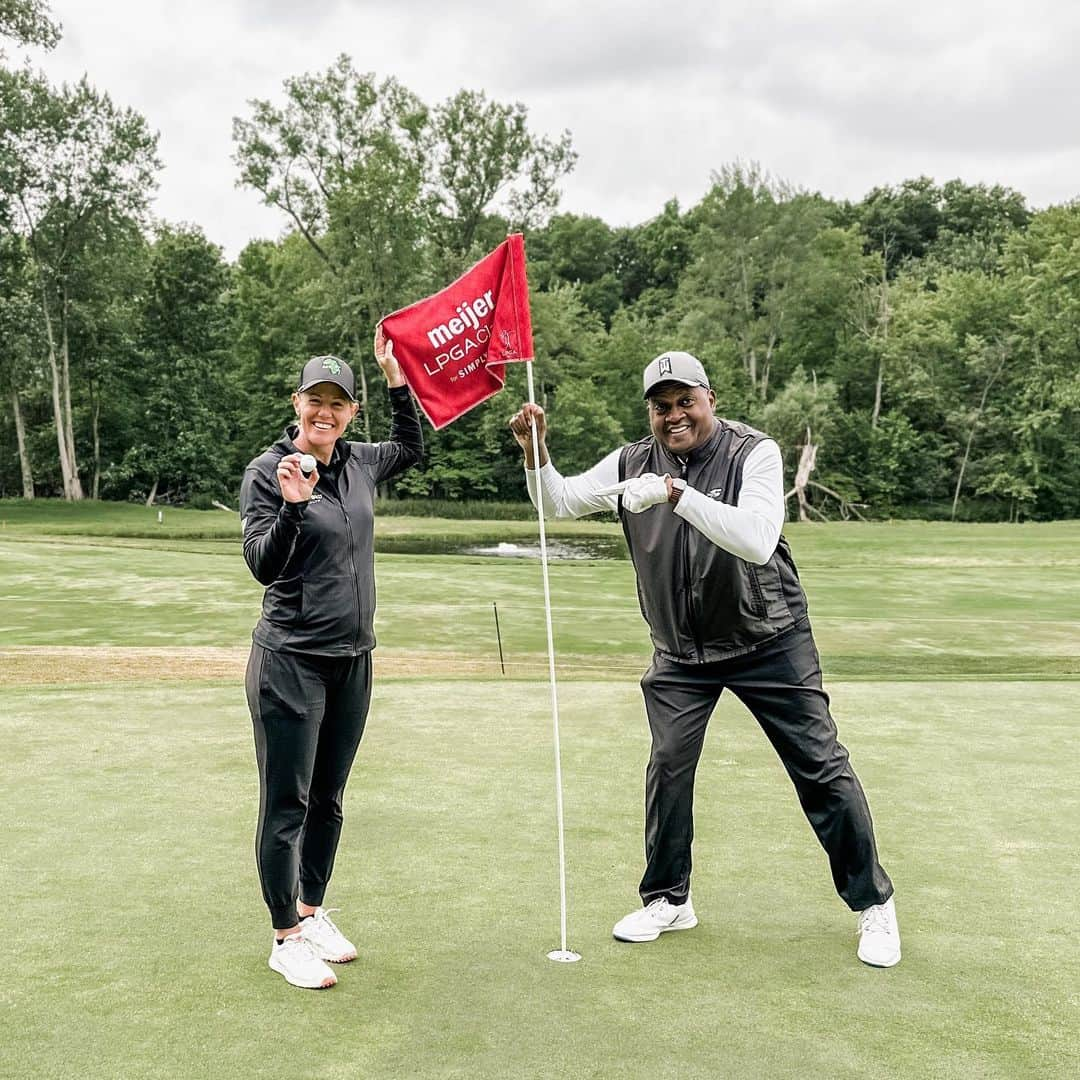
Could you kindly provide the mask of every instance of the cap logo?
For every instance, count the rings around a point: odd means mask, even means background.
[[[659,358],[659,376],[668,375],[672,373],[672,364],[670,356],[664,356]]]
[[[338,375],[341,370],[341,364],[335,357],[325,357],[322,363],[322,367],[328,370],[334,375]]]

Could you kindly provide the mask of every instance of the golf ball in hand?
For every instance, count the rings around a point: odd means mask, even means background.
[[[305,477],[308,477],[315,471],[317,463],[315,457],[310,454],[303,454],[299,460],[300,468]]]

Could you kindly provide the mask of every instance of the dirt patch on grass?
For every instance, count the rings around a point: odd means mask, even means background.
[[[247,659],[247,649],[199,647],[195,648],[164,648],[72,647],[24,647],[0,649],[0,685],[33,685],[162,681],[214,681],[242,679]]]
[[[210,647],[149,648],[127,647],[69,647],[17,647],[0,649],[0,686],[34,686],[80,684],[168,682],[242,682],[249,653],[248,648]],[[461,654],[425,651],[377,649],[374,654],[374,671],[377,679],[462,677],[499,678],[504,676],[498,661]],[[640,678],[640,665],[625,668],[597,658],[578,656],[560,657],[557,669],[560,678]],[[505,677],[547,679],[548,669],[546,655],[530,655],[505,662]]]

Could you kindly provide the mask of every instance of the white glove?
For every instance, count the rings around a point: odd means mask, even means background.
[[[653,473],[645,473],[638,477],[628,480],[622,494],[623,505],[630,513],[638,513],[668,500],[668,492],[665,478]]]

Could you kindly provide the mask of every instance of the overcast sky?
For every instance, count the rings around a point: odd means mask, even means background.
[[[598,215],[615,226],[653,217],[673,195],[689,207],[705,193],[712,171],[737,159],[757,162],[774,176],[833,197],[859,198],[872,187],[922,175],[1014,186],[1037,207],[1080,197],[1080,6],[1063,0],[992,1],[764,0],[737,6],[707,1],[543,0],[478,4],[446,0],[51,0],[65,34],[52,54],[30,49],[30,58],[55,81],[88,77],[119,104],[135,107],[159,133],[164,164],[155,211],[168,221],[196,222],[233,257],[250,238],[279,236],[285,222],[252,191],[236,189],[230,123],[255,97],[279,99],[285,77],[325,69],[344,51],[361,71],[394,76],[432,105],[464,87],[482,90],[496,100],[526,104],[533,130],[555,136],[569,129],[580,161],[563,185],[562,210]]]

